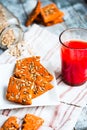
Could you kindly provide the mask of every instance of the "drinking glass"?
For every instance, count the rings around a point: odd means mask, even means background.
[[[59,40],[61,44],[61,67],[62,65],[61,69],[62,77],[64,82],[72,86],[77,86],[83,84],[85,81],[86,83],[87,77],[87,29],[79,28],[71,28],[66,30],[65,30],[60,34],[59,39]]]

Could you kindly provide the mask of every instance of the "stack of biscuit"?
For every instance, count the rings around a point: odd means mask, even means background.
[[[32,99],[33,99],[41,95],[54,87],[53,86],[50,82],[54,79],[53,78],[52,74],[50,74],[46,68],[40,63],[40,57],[36,56],[37,57],[31,57],[22,59],[17,61],[15,67],[14,74],[10,77],[9,82],[7,89],[6,97],[9,101],[19,103],[24,105],[28,105],[32,104]]]
[[[34,21],[35,22],[42,24],[46,26],[50,26],[55,24],[63,22],[63,19],[64,13],[61,11],[60,10],[56,5],[57,4],[52,3],[43,7],[44,8],[41,8],[41,4],[40,0],[38,0],[37,4],[35,8],[30,15],[29,15],[25,25],[27,26],[31,25]]]

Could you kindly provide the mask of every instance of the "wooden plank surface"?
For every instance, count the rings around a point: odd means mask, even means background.
[[[52,2],[55,2],[59,8],[63,11],[64,11],[65,15],[64,17],[64,21],[63,23],[54,25],[49,27],[44,27],[43,25],[43,28],[45,28],[51,32],[59,36],[59,35],[64,29],[72,27],[82,27],[87,28],[87,5],[84,1],[84,0],[55,0],[51,1],[53,0],[41,0],[42,2],[42,6],[44,6]],[[19,20],[21,24],[24,31],[26,31],[29,29],[25,27],[25,22],[29,13],[32,11],[36,4],[36,0],[7,0],[3,1],[5,0],[0,0],[0,2],[10,10]],[[86,124],[87,116],[86,117],[87,109],[87,105],[83,110],[80,117],[79,118],[77,123],[75,127],[76,129],[77,130],[87,130],[87,122]],[[0,53],[4,52],[2,51],[4,50],[0,50]]]

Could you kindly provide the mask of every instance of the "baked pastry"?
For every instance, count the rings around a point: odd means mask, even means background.
[[[35,75],[39,75],[43,77],[49,82],[53,80],[53,75],[50,73],[48,71],[40,62],[40,57],[36,56],[37,57],[31,57],[22,59],[17,61],[15,68],[14,75],[19,78],[23,79],[34,80]]]
[[[53,21],[54,23],[55,21],[56,20],[61,17],[61,19],[63,15],[64,15],[62,11],[60,11],[56,5],[57,4],[51,3],[53,4],[50,4],[42,8],[41,9],[41,15],[43,20],[45,24]]]
[[[39,75],[40,76],[37,75],[35,82],[34,80],[34,85],[32,93],[32,98],[35,98],[41,95],[49,90],[53,88],[53,86],[50,82],[46,81],[47,80],[43,77]]]
[[[36,18],[40,12],[41,4],[40,0],[38,0],[37,4],[35,8],[28,17],[28,18],[25,24],[27,26],[31,25]]]
[[[13,116],[12,116],[8,118],[5,122],[0,129],[1,130],[19,130],[20,125],[18,123],[17,117]]]
[[[14,75],[14,76],[18,78],[22,79],[26,80],[24,79],[31,81],[35,80],[33,79],[34,75],[35,74],[36,74],[35,68],[34,65],[35,62],[40,60],[40,57],[30,57],[28,58],[24,58],[20,60],[17,61],[15,66]]]
[[[22,129],[23,130],[38,130],[38,129],[44,122],[45,121],[41,118],[32,114],[26,114],[23,120]]]
[[[61,11],[60,10],[55,3],[52,3],[47,5],[43,7],[41,7],[41,3],[40,0],[38,0],[36,7],[34,9],[28,17],[27,21],[26,21],[25,25],[28,26],[34,22],[39,23],[37,24],[42,24],[46,26],[50,26],[64,21],[63,20],[64,13]]]
[[[60,23],[64,21],[62,17],[63,13],[62,12],[60,17],[58,17],[52,21],[48,22],[49,23],[44,23],[45,26],[50,26],[55,24]]]
[[[53,88],[53,85],[49,82],[52,81],[53,77],[53,75],[49,73],[47,69],[40,63],[40,57],[36,57],[38,56],[34,57],[31,57],[22,59],[17,61],[17,63],[16,63],[14,72],[13,76],[10,77],[8,86],[6,96],[7,100],[11,101],[12,102],[19,103],[25,105],[31,105],[32,103],[32,99],[37,97],[41,95],[49,90]]]
[[[1,127],[0,130],[20,130],[18,129],[25,130],[38,130],[38,129],[44,122],[44,120],[40,117],[36,116],[32,114],[26,114],[24,118],[23,117],[23,121],[20,125],[18,119],[16,116],[12,116],[7,119]]]
[[[40,65],[40,57],[32,57],[28,58],[25,58],[21,60],[19,60],[17,61],[15,69],[14,74],[17,78],[19,78],[23,80],[29,81],[33,83],[32,92],[32,98],[34,98],[41,95],[42,94],[53,88],[53,86],[50,82],[53,78],[53,77],[48,71],[41,63]]]
[[[32,104],[32,91],[33,83],[29,81],[25,81],[14,77],[13,76],[11,77],[10,78],[7,90],[6,97],[8,100],[14,102],[19,103],[24,105],[28,105]]]

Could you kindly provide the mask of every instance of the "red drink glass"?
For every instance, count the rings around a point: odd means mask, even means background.
[[[87,77],[87,29],[77,28],[70,28],[72,29],[68,29],[64,31],[60,34],[59,40],[61,44],[61,66],[62,66],[61,70],[63,81],[68,84],[72,86],[75,86],[83,84],[85,81],[86,83]]]

